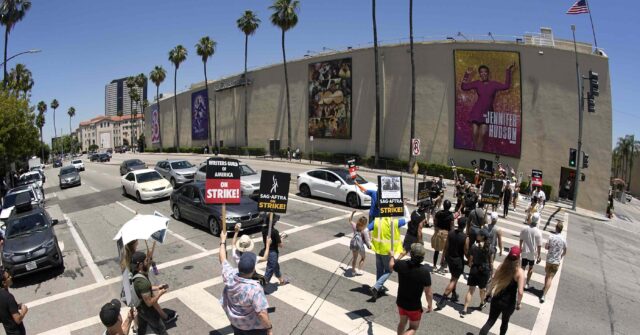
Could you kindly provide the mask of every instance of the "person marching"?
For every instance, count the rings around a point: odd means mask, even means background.
[[[371,250],[370,235],[367,226],[367,219],[364,215],[360,217],[357,222],[353,222],[353,218],[356,211],[353,211],[348,222],[349,222],[353,231],[353,236],[350,243],[350,250],[352,251],[351,270],[352,275],[361,275],[365,260],[366,252],[365,245]],[[361,261],[357,262],[359,256]]]
[[[491,274],[491,266],[489,263],[490,250],[487,241],[487,234],[486,230],[481,230],[477,236],[477,241],[478,243],[472,246],[469,252],[469,259],[468,263],[470,270],[468,280],[468,290],[466,295],[463,309],[460,313],[461,318],[468,314],[468,307],[472,299],[472,297],[476,287],[479,287],[480,301],[479,309],[482,310],[486,304],[485,301],[486,288]]]
[[[422,234],[422,230],[426,222],[426,216],[425,212],[428,210],[426,201],[418,202],[418,208],[411,213],[411,217],[409,222],[408,227],[403,243],[403,251],[397,259],[401,259],[410,252],[411,246],[414,243],[422,243],[423,239]]]
[[[393,254],[398,254],[402,252],[402,244],[400,236],[400,228],[406,224],[406,218],[398,218],[383,217],[381,218],[377,217],[369,223],[368,229],[372,232],[372,249],[376,255],[376,283],[370,289],[372,297],[372,302],[375,302],[378,297],[379,292],[388,290],[383,285],[391,274],[391,270],[389,266],[389,254],[392,250]]]
[[[467,228],[467,234],[469,237],[469,243],[470,247],[476,242],[477,238],[476,238],[480,231],[484,226],[486,222],[486,213],[484,208],[485,204],[481,200],[478,204],[478,207],[470,211],[468,223]]]
[[[155,334],[163,335],[167,334],[165,323],[169,323],[173,321],[177,318],[177,313],[174,312],[170,315],[164,312],[158,303],[159,299],[168,291],[168,285],[156,286],[151,284],[148,276],[151,260],[144,252],[136,251],[132,256],[131,265],[133,269],[133,278],[132,282],[136,296],[139,300],[139,304],[136,307],[138,314],[137,313],[138,334],[146,334],[148,327]]]
[[[251,252],[254,247],[254,243],[248,235],[243,235],[238,240],[238,235],[242,224],[236,224],[234,227],[234,234],[232,242],[232,256],[237,266],[238,265],[243,254],[247,252]],[[271,238],[266,239],[266,245],[264,251],[263,256],[257,258],[256,264],[262,262],[267,261],[269,253],[271,242]],[[266,281],[264,276],[259,274],[255,270],[252,279],[257,280],[262,286],[266,285]]]
[[[516,212],[517,210],[517,204],[519,196],[520,190],[520,186],[517,182],[517,181],[514,176],[514,190],[512,195],[513,199],[513,211]]]
[[[531,223],[531,219],[533,214],[539,212],[538,198],[537,197],[533,197],[529,206],[526,211],[527,215],[524,223],[528,225],[529,224]]]
[[[354,183],[358,188],[361,192],[367,195],[371,198],[371,205],[369,211],[369,226],[374,219],[380,216],[380,210],[378,204],[378,194],[377,190],[367,190],[356,181],[354,179]]]
[[[503,205],[504,206],[503,211],[503,217],[506,218],[508,214],[509,210],[510,201],[512,197],[512,190],[510,186],[510,182],[507,180],[502,193]]]
[[[567,253],[567,243],[565,238],[561,234],[563,227],[563,223],[559,221],[556,225],[555,234],[551,235],[548,241],[545,245],[545,249],[548,249],[545,271],[545,281],[543,293],[540,299],[540,303],[544,303],[547,292],[551,286],[554,277],[558,270],[561,261]]]
[[[262,239],[265,246],[267,245],[267,240],[270,239],[270,249],[264,251],[263,257],[267,257],[267,263],[264,276],[265,282],[268,284],[274,274],[279,281],[279,285],[285,285],[290,282],[281,274],[279,260],[279,250],[284,247],[283,239],[279,232],[275,227],[275,221],[271,225],[271,237],[267,237],[269,228],[269,224],[262,226]],[[264,220],[268,220],[266,216]]]
[[[125,320],[123,321],[120,314],[121,306],[121,301],[114,299],[102,306],[99,313],[99,317],[102,323],[107,328],[101,335],[128,335],[136,315],[135,308],[130,308]]]
[[[468,244],[467,237],[464,231],[467,221],[465,217],[458,218],[458,225],[456,230],[449,232],[445,245],[442,260],[441,266],[444,266],[445,258],[451,274],[451,278],[441,298],[437,304],[437,309],[442,309],[446,304],[449,294],[452,294],[452,301],[458,301],[458,296],[456,292],[456,288],[459,277],[462,275],[464,266],[464,257],[467,253],[468,249]]]
[[[504,255],[503,254],[502,234],[502,230],[496,227],[497,222],[499,217],[497,212],[492,212],[490,218],[491,218],[491,222],[483,228],[487,234],[487,243],[489,244],[490,254],[490,258],[489,262],[492,266],[491,267],[493,270],[493,264],[495,259],[496,253],[499,249],[500,256]]]
[[[524,292],[524,275],[523,270],[519,267],[520,247],[513,246],[504,261],[498,268],[491,281],[486,299],[490,304],[489,318],[480,330],[479,335],[487,335],[501,313],[502,315],[502,321],[500,329],[500,335],[505,335],[508,329],[510,316],[513,314],[514,310],[519,310]]]
[[[528,269],[525,289],[529,289],[529,283],[533,272],[534,262],[540,263],[541,259],[541,253],[542,235],[540,231],[537,227],[540,217],[540,213],[534,213],[531,218],[531,222],[529,226],[523,229],[520,234],[519,246],[522,251],[522,269],[524,270]]]
[[[436,267],[438,263],[438,257],[440,252],[444,250],[444,249],[449,232],[454,230],[454,218],[453,213],[450,212],[451,204],[450,200],[445,200],[443,206],[443,210],[437,212],[434,219],[434,233],[431,239],[431,245],[434,250],[433,261],[433,267],[432,271],[436,272]],[[443,263],[438,271],[442,273],[447,273]]]
[[[428,305],[426,313],[433,312],[432,303],[433,299],[431,285],[431,276],[426,266],[422,264],[426,251],[422,243],[413,243],[410,248],[410,260],[395,260],[393,251],[389,251],[389,267],[398,273],[398,289],[396,302],[400,318],[397,328],[397,335],[414,335],[419,327],[423,310],[421,300],[422,291],[424,292]],[[407,330],[407,321],[410,327]]]
[[[26,335],[24,320],[29,310],[28,305],[17,303],[14,296],[9,292],[9,288],[13,283],[12,276],[8,270],[1,265],[0,266],[0,276],[2,276],[0,291],[0,320],[2,323],[6,334],[11,335]]]

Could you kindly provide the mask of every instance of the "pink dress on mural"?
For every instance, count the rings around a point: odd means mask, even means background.
[[[465,91],[475,90],[477,95],[477,99],[470,113],[469,121],[479,125],[486,124],[486,112],[495,110],[493,105],[496,93],[503,90],[508,90],[511,86],[511,72],[508,68],[506,71],[506,79],[505,83],[501,83],[494,81],[484,81],[478,80],[471,82],[466,82],[471,74],[465,74],[464,78],[461,84],[461,89]]]

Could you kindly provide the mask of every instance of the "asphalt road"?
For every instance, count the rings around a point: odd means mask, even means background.
[[[137,213],[150,214],[155,211],[170,216],[168,199],[141,204],[121,194],[118,164],[133,154],[115,155],[110,163],[85,163],[81,186],[63,190],[57,187],[57,169],[48,168],[45,188],[48,212],[61,223],[55,228],[63,250],[65,265],[64,270],[41,272],[17,280],[11,289],[17,300],[31,307],[25,321],[28,334],[99,334],[102,330],[97,314],[101,305],[120,295],[121,284],[115,243],[112,239],[120,227]],[[351,209],[339,203],[318,199],[300,198],[292,184],[288,213],[282,216],[278,229],[289,234],[281,254],[281,268],[291,284],[267,289],[275,334],[394,334],[398,317],[395,304],[397,275],[393,274],[387,284],[391,292],[374,303],[369,301],[368,288],[375,281],[375,262],[372,254],[367,255],[364,276],[350,277],[345,271],[350,258],[348,247],[351,230],[346,221]],[[638,251],[633,241],[638,239],[638,234],[612,225],[567,214],[549,203],[543,212],[543,221],[550,221],[546,231],[552,231],[557,218],[566,221],[569,252],[546,302],[540,305],[537,295],[543,286],[544,262],[536,266],[531,290],[525,293],[522,309],[512,316],[508,334],[633,334],[640,292]],[[218,302],[222,289],[219,264],[217,260],[219,239],[209,234],[205,228],[171,219],[169,225],[170,232],[165,243],[156,247],[155,258],[161,273],[153,281],[169,284],[170,290],[161,301],[161,307],[178,311],[179,319],[169,330],[169,334],[231,334],[229,324]],[[488,308],[482,311],[471,308],[472,313],[463,319],[459,318],[460,305],[450,304],[442,310],[424,316],[418,334],[457,334],[476,333],[487,318]],[[518,242],[517,234],[522,228],[524,204],[521,200],[518,210],[498,223],[503,229],[507,248]],[[296,174],[311,168],[305,164],[293,164],[280,161],[246,160],[254,169],[290,172],[294,184]],[[445,275],[432,275],[434,293],[441,293],[449,280]],[[163,155],[138,155],[150,166],[169,156]],[[183,156],[194,163],[201,163],[205,156]],[[405,192],[413,188],[413,181],[405,177],[404,184]],[[374,181],[376,173],[361,171],[365,178]],[[257,241],[261,238],[258,231],[247,231]],[[430,266],[432,253],[428,242],[429,252],[425,258]],[[425,238],[429,238],[434,230],[425,228]],[[467,291],[461,278],[459,293]],[[480,300],[476,294],[471,306],[477,306]],[[263,243],[257,242],[255,248],[259,250]],[[446,197],[452,198],[450,186]],[[492,330],[498,331],[499,321]]]

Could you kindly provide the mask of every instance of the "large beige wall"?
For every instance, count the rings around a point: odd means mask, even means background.
[[[578,128],[578,103],[576,86],[575,53],[566,50],[510,43],[426,43],[415,45],[416,73],[416,136],[422,140],[421,160],[434,163],[446,164],[448,157],[454,158],[459,166],[469,166],[471,160],[483,158],[494,160],[493,154],[454,149],[455,84],[452,52],[457,49],[516,51],[520,53],[522,90],[522,153],[520,159],[502,156],[501,161],[528,175],[532,169],[543,169],[545,183],[553,186],[552,198],[557,198],[561,167],[568,165],[569,147],[577,148]],[[315,151],[354,153],[364,156],[373,156],[375,147],[375,91],[373,49],[359,49],[336,54],[297,60],[288,64],[291,101],[292,148],[299,147],[305,153],[312,149],[307,135],[308,91],[308,65],[320,61],[348,57],[352,57],[352,109],[352,140],[315,139],[313,146]],[[597,114],[584,114],[583,150],[590,155],[590,167],[584,171],[587,179],[580,186],[579,206],[604,211],[609,183],[612,127],[609,71],[608,58],[579,53],[581,71],[585,76],[590,68],[600,74],[600,96],[597,101]],[[381,102],[382,106],[381,153],[383,157],[407,159],[410,121],[410,69],[408,45],[380,47]],[[268,147],[268,139],[279,138],[284,148],[287,144],[286,111],[283,68],[281,64],[248,73],[252,83],[248,90],[249,120],[249,146]],[[209,94],[212,99],[215,93],[215,105],[218,115],[218,137],[228,146],[244,145],[243,87],[214,92],[210,84]],[[202,146],[206,141],[191,142],[190,95],[190,91],[178,94],[178,108],[180,116],[181,146]],[[173,97],[161,100],[163,146],[173,146]],[[146,139],[150,140],[150,126],[145,131]]]

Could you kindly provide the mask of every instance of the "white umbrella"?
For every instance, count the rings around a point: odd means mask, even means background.
[[[152,237],[162,243],[166,234],[167,227],[169,219],[168,218],[154,215],[141,215],[139,214],[124,224],[116,235],[112,240],[117,240],[122,239],[122,244],[125,245],[134,240],[146,240]]]

